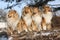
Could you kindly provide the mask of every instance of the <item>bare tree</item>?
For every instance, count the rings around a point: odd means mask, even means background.
[[[39,0],[34,2],[36,2],[36,4],[34,5],[29,5],[32,6],[37,6],[37,7],[45,5],[50,1],[55,1],[53,0]]]

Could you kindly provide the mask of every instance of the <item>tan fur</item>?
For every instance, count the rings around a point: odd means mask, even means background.
[[[37,27],[38,28],[40,28],[37,30],[41,30],[41,22],[42,20],[41,11],[36,7],[33,8],[33,13],[32,18],[34,22]]]
[[[46,22],[44,18],[42,16],[42,24],[41,22],[42,26],[42,29],[44,30],[48,29],[46,27]]]
[[[45,22],[41,23],[45,26],[42,26],[46,28],[43,30],[50,30],[51,28],[51,21],[53,14],[52,16],[52,11],[50,7],[45,5],[43,9],[44,9],[43,14],[43,15],[44,20],[43,21],[45,20]]]
[[[37,31],[38,32],[39,31],[37,26],[33,20],[32,22],[32,29],[33,31]]]
[[[31,7],[27,6],[28,7],[24,7],[22,15],[23,21],[23,27],[25,27],[25,24],[29,30],[30,31],[31,31],[30,27],[31,27],[32,20],[31,16],[32,18],[32,11]]]
[[[20,19],[18,23],[16,28],[17,28],[18,33],[22,32],[23,30],[22,24],[22,20]]]
[[[10,27],[8,27],[7,30],[7,34],[9,35],[13,34],[13,29]]]
[[[11,31],[16,30],[16,27],[19,21],[19,16],[18,13],[15,10],[9,10],[9,12],[7,13],[6,18],[7,19],[7,23],[9,27],[8,28],[10,29],[11,28]],[[10,27],[10,28],[9,28]]]

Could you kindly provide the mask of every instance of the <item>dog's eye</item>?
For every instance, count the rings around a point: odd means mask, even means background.
[[[36,13],[33,13],[34,16]]]
[[[27,12],[26,14],[28,14]]]
[[[28,12],[25,12],[26,15]]]
[[[11,18],[10,14],[9,16],[8,14],[8,18]]]
[[[37,13],[32,13],[35,14]]]
[[[52,12],[52,10],[47,10],[50,12]]]

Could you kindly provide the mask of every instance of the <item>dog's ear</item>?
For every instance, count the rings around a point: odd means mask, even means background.
[[[33,7],[30,7],[30,10],[32,14],[33,12]]]
[[[12,10],[16,13],[18,13],[14,10]]]
[[[28,6],[26,6],[23,8],[23,12],[25,12],[26,8],[28,8]]]
[[[9,10],[8,12],[12,12],[12,11],[16,13],[17,13],[16,10],[11,10],[13,9]]]

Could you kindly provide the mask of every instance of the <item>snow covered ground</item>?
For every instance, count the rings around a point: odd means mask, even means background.
[[[0,28],[7,28],[7,23],[5,22],[0,22]]]

